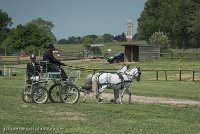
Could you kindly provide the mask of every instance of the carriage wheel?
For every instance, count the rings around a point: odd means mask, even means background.
[[[62,87],[62,84],[61,83],[57,83],[53,85],[52,85],[49,90],[49,97],[50,101],[55,103],[60,102],[59,93]]]
[[[23,102],[27,103],[31,103],[32,102],[31,97],[31,95],[29,91],[28,92],[28,87],[26,87],[22,90],[21,97],[23,101]]]
[[[75,103],[79,100],[80,96],[80,92],[79,90],[75,85],[71,84],[66,84],[68,85],[64,85],[61,89],[59,95],[61,101],[67,103]]]
[[[41,86],[37,86],[39,87],[34,88],[31,94],[32,101],[35,103],[42,104],[42,103],[46,103],[48,99],[48,92],[46,88]]]

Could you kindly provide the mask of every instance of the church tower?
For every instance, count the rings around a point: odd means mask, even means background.
[[[133,24],[130,19],[129,19],[127,23],[126,24],[126,28],[125,33],[127,41],[128,40],[132,40],[133,36]]]

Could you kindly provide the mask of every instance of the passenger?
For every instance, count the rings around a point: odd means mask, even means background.
[[[43,60],[46,61],[47,61],[52,64],[54,64],[58,69],[60,66],[61,65],[66,66],[66,65],[58,60],[54,57],[53,52],[55,49],[53,45],[54,44],[48,44],[46,47],[47,49],[43,56]],[[61,76],[63,81],[67,81],[68,77],[65,72],[62,68],[60,68],[61,72]],[[48,70],[53,72],[56,71],[52,68],[48,68]]]
[[[30,57],[30,63],[27,63],[27,73],[28,81],[32,81],[31,82],[35,81],[39,81],[40,66],[39,65],[36,61],[36,57],[35,54],[31,54]]]

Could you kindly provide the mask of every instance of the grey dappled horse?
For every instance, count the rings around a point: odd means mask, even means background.
[[[91,93],[92,91],[92,79],[93,75],[91,74],[87,75],[87,76],[85,80],[85,85],[81,87],[81,89],[84,93],[84,97],[83,101],[85,102],[87,98],[87,94]],[[124,64],[124,66],[120,68],[117,72],[117,74],[121,75],[125,73],[124,72],[128,70],[129,69],[129,65]],[[114,96],[119,96],[119,94],[118,90],[114,90]]]
[[[122,103],[122,99],[125,91],[128,93],[129,97],[129,103],[131,103],[131,93],[129,89],[129,87],[133,79],[140,80],[141,72],[140,73],[140,68],[134,68],[126,71],[122,74],[120,75],[117,73],[97,73],[93,75],[92,80],[93,88],[95,88],[96,92],[96,97],[100,103],[101,101],[102,103],[102,92],[109,88],[109,89],[113,89],[116,90],[121,91],[120,97],[119,98],[119,103]],[[114,99],[115,103],[118,98],[115,97]]]

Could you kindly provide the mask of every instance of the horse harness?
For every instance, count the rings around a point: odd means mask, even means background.
[[[98,84],[101,88],[103,85],[110,85],[107,87],[111,87],[113,85],[117,85],[121,84],[121,89],[123,89],[125,84],[125,82],[132,82],[132,79],[128,80],[125,80],[123,76],[123,73],[119,72],[120,73],[116,73],[121,81],[121,82],[116,84],[112,84],[109,82],[109,78],[107,77],[106,76],[106,81],[105,82],[101,84],[100,83]],[[98,75],[98,81],[99,83],[99,78],[102,74],[102,73]],[[129,76],[129,75],[125,74],[128,76]],[[132,75],[130,75],[130,76],[131,76]]]

